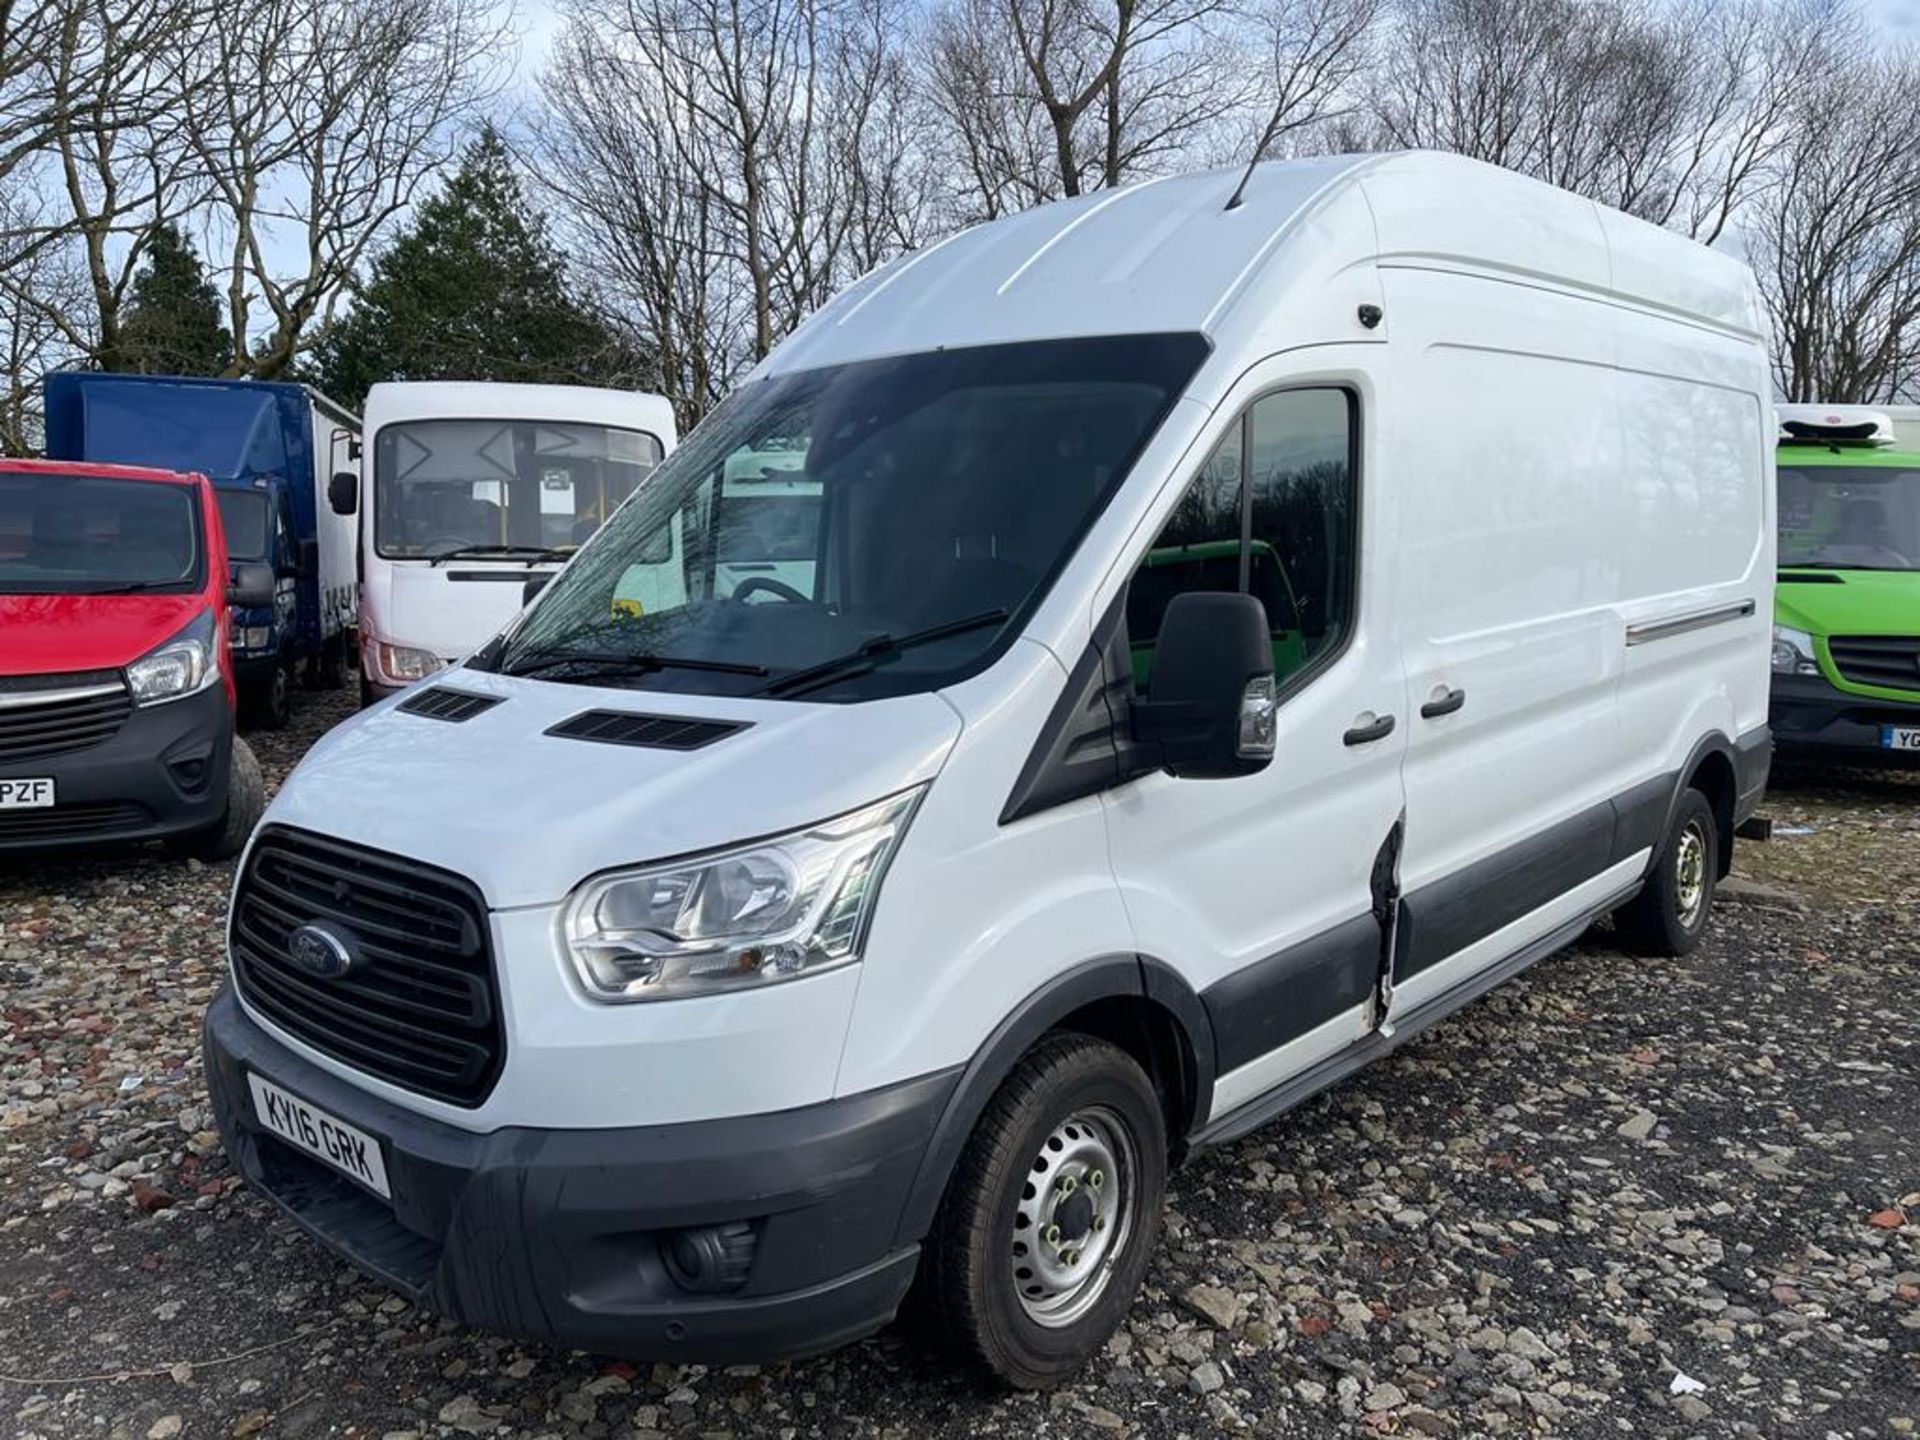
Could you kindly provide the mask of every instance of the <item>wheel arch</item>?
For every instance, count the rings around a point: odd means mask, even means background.
[[[1662,836],[1669,834],[1682,797],[1690,789],[1698,789],[1706,797],[1714,815],[1718,839],[1717,878],[1724,878],[1730,871],[1740,787],[1740,763],[1734,742],[1722,732],[1714,731],[1698,741],[1680,771],[1669,804]]]
[[[1204,1121],[1210,1108],[1215,1068],[1212,1029],[1198,995],[1174,970],[1155,959],[1128,954],[1093,958],[1054,977],[1015,1007],[968,1061],[933,1130],[898,1224],[895,1245],[914,1244],[927,1234],[959,1157],[992,1096],[1025,1054],[1047,1033],[1073,1029],[1114,1043],[1140,1061],[1161,1093],[1168,1120],[1170,1161],[1179,1161],[1189,1135]]]

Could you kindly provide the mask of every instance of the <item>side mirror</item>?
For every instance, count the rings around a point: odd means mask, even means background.
[[[345,516],[353,515],[357,510],[358,476],[354,471],[336,471],[330,478],[327,491],[329,504],[335,514]]]
[[[1149,694],[1132,705],[1132,735],[1148,757],[1173,774],[1187,778],[1226,778],[1256,773],[1266,767],[1274,754],[1276,722],[1272,645],[1265,608],[1257,597],[1236,593],[1190,592],[1175,596],[1166,609],[1156,645]]]
[[[556,572],[543,572],[529,575],[523,584],[522,599],[523,607],[533,601],[553,579]]]
[[[275,577],[271,566],[258,562],[243,562],[233,567],[226,594],[228,606],[239,608],[259,608],[272,605],[275,597]]]
[[[318,544],[316,539],[302,539],[295,542],[295,574],[298,579],[312,579],[318,575]]]

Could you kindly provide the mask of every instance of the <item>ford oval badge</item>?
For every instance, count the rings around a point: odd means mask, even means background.
[[[326,923],[309,923],[298,926],[290,933],[287,944],[288,957],[295,966],[315,978],[330,980],[342,978],[359,966],[361,957],[350,935]]]

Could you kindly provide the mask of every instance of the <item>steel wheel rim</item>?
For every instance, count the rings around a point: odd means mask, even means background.
[[[1705,832],[1699,821],[1694,820],[1684,828],[1678,842],[1675,862],[1676,898],[1680,923],[1687,929],[1693,928],[1699,920],[1706,902],[1706,866],[1707,844]]]
[[[1063,1328],[1082,1318],[1102,1297],[1131,1237],[1133,1202],[1138,1173],[1137,1154],[1131,1133],[1115,1112],[1101,1106],[1075,1111],[1052,1130],[1032,1160],[1015,1201],[1008,1260],[1014,1290],[1027,1317],[1047,1328]]]

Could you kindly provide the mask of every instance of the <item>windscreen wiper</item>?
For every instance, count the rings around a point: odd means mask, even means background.
[[[629,653],[573,651],[556,648],[540,648],[529,652],[533,663],[501,667],[501,673],[518,676],[533,676],[571,665],[582,665],[599,674],[644,675],[667,669],[675,669],[765,677],[769,673],[766,666],[646,653]]]
[[[867,672],[913,647],[1004,622],[1010,617],[1005,607],[992,610],[898,636],[883,634],[873,636],[848,653],[783,675],[755,693],[762,695],[793,695],[832,681]]]
[[[571,557],[576,547],[564,549],[520,544],[474,544],[455,547],[434,553],[427,557],[433,567],[453,559],[493,557],[504,558],[525,558],[536,561],[550,560],[563,562]]]

